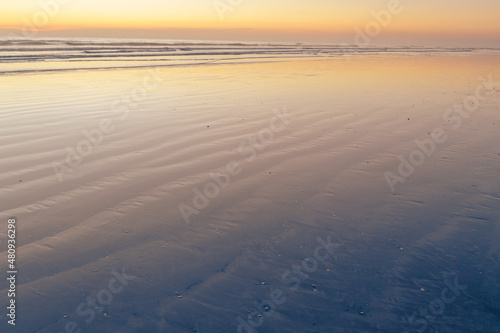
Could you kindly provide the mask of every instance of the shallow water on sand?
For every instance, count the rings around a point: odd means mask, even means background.
[[[500,148],[499,144],[500,59],[495,57],[390,57],[323,60],[298,60],[272,63],[228,64],[109,70],[93,70],[19,74],[0,77],[0,112],[2,131],[0,135],[2,218],[16,217],[18,249],[17,331],[28,332],[222,332],[500,332],[499,267]],[[388,171],[398,178],[391,188],[386,178]],[[0,231],[2,251],[6,251],[5,229]],[[7,295],[7,280],[0,283],[1,295]],[[1,326],[7,326],[4,313]],[[0,265],[7,272],[5,259]]]

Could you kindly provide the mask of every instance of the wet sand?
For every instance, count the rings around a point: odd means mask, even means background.
[[[367,57],[352,59],[278,62],[19,74],[0,77],[1,162],[2,221],[16,217],[18,250],[17,321],[15,332],[193,332],[500,332],[499,274],[500,140],[500,84],[488,85],[488,79],[500,81],[500,59],[492,57]],[[418,147],[414,140],[435,144],[431,154],[422,153],[424,162],[404,177],[397,171],[403,157],[406,161]],[[472,112],[462,111],[481,84],[480,75],[486,82],[480,93],[486,96]],[[336,244],[317,253],[318,238]],[[386,179],[387,171],[401,178],[392,189]],[[6,227],[0,242],[6,257]],[[7,280],[2,280],[0,294],[7,295]],[[95,307],[88,306],[88,297],[99,299]],[[0,313],[3,329],[8,326],[5,313]],[[117,278],[121,271],[135,278]],[[8,263],[3,259],[0,266],[6,273]],[[446,113],[457,104],[462,110]]]

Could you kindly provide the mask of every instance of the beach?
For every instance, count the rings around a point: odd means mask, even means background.
[[[117,55],[106,53],[104,59],[78,59],[65,48],[60,63],[44,59],[13,61],[2,67],[0,79],[2,224],[15,218],[17,251],[16,332],[470,332],[500,332],[498,276],[500,272],[499,226],[500,174],[500,57],[491,50],[373,50],[348,55],[337,48],[286,46],[286,51],[269,54],[276,46],[264,45],[266,54],[229,51],[200,54],[202,45],[181,46],[154,45],[178,52],[171,58],[159,59],[149,53],[139,60],[112,60]],[[0,231],[2,256],[7,257],[7,228]],[[0,282],[0,294],[7,295],[10,281]],[[8,316],[1,312],[2,326],[7,327]],[[2,260],[0,266],[7,273],[7,260]]]

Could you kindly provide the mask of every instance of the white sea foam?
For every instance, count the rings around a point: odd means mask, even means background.
[[[454,48],[441,48],[416,46],[406,47],[392,47],[345,45],[310,44],[294,43],[250,43],[165,40],[99,39],[39,38],[35,39],[15,38],[2,38],[0,42],[0,74],[11,74],[25,72],[90,69],[145,67],[154,66],[198,65],[208,63],[275,61],[315,57],[330,58],[364,56],[368,55],[385,57],[389,56],[444,55],[450,54],[475,55],[499,53],[494,49]]]

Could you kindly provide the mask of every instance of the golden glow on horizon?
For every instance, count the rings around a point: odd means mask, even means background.
[[[215,1],[227,4],[227,0],[186,0],[180,1],[136,0],[65,0],[66,4],[58,4],[58,0],[26,0],[21,3],[12,3],[3,4],[0,14],[0,26],[4,28],[30,29],[29,22],[41,31],[72,29],[200,29],[253,29],[257,31],[273,31],[333,34],[338,33],[352,33],[356,27],[362,28],[369,22],[374,20],[369,12],[387,10],[389,0],[359,0],[354,3],[324,0],[318,0],[313,4],[298,0],[275,0],[271,3],[264,0],[241,0],[241,4],[226,12],[222,21],[213,6]],[[490,36],[500,35],[500,21],[497,16],[500,11],[500,1],[492,0],[478,0],[473,3],[466,0],[443,0],[438,3],[430,0],[421,0],[417,2],[401,0],[402,12],[392,16],[390,24],[382,28],[383,33],[399,35],[406,34],[412,35],[419,34],[477,35]],[[44,10],[40,3],[50,4]],[[50,19],[44,21],[44,15]]]

